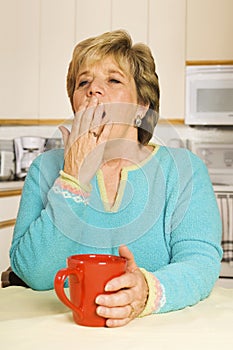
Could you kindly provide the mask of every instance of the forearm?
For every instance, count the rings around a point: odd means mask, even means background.
[[[162,313],[181,309],[185,307],[193,305],[207,297],[210,293],[219,275],[221,256],[221,252],[215,247],[202,243],[198,242],[194,244],[199,252],[191,254],[184,246],[183,248],[183,252],[187,251],[187,256],[180,259],[173,259],[170,264],[154,272],[149,272],[142,269],[143,272],[148,284],[149,290],[149,297],[145,308],[141,315],[142,316],[153,313]]]
[[[15,237],[13,240],[11,250],[10,249],[11,264],[13,271],[25,282],[33,289],[44,290],[53,288],[53,276],[58,266],[62,267],[65,266],[65,261],[64,250],[68,248],[68,243],[55,228],[45,211],[43,211],[42,215],[32,222],[28,230],[22,232],[19,228],[15,230],[15,235],[22,234],[20,238]],[[59,247],[54,248],[54,241],[59,239],[61,243]]]
[[[85,209],[87,202],[89,193],[82,189],[76,184],[72,184],[72,181],[67,181],[64,175],[55,180],[54,184],[48,192],[46,198],[46,203],[42,199],[41,193],[44,191],[30,177],[25,186],[23,193],[14,233],[14,236],[10,253],[12,267],[16,274],[20,277],[31,287],[35,289],[48,289],[53,288],[53,279],[54,275],[58,269],[65,266],[67,256],[76,252],[79,246],[78,242],[72,239],[74,234],[81,234],[82,226],[81,218]],[[30,207],[27,205],[30,200]],[[44,183],[41,183],[42,188]]]

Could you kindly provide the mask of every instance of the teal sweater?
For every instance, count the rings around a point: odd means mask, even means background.
[[[213,190],[206,167],[201,160],[189,151],[184,149],[175,149],[158,146],[150,157],[139,166],[124,168],[121,175],[121,180],[115,205],[110,211],[101,170],[98,171],[91,184],[92,188],[89,194],[84,191],[73,191],[67,186],[60,186],[59,177],[60,170],[63,169],[64,155],[63,150],[54,150],[46,152],[36,158],[29,170],[24,186],[10,253],[12,270],[33,289],[41,290],[52,289],[55,273],[66,265],[66,258],[72,254],[93,253],[118,254],[118,246],[125,243],[133,253],[138,266],[152,273],[160,283],[163,296],[161,305],[153,312],[164,312],[180,309],[196,303],[209,295],[219,274],[222,253],[221,244],[221,222]]]

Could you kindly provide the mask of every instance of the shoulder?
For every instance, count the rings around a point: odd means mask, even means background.
[[[35,161],[39,162],[42,161],[58,161],[62,159],[63,161],[64,157],[64,149],[55,149],[47,151],[46,151],[42,153],[37,157]]]
[[[27,179],[38,179],[41,184],[44,180],[47,184],[48,183],[52,184],[55,179],[59,176],[59,172],[63,169],[64,159],[64,150],[62,149],[57,149],[53,150],[47,151],[39,155],[33,162],[30,167],[29,171],[27,175]]]
[[[173,148],[161,146],[155,156],[157,164],[162,171],[167,183],[171,183],[175,186],[177,182],[187,183],[191,181],[192,182],[196,179],[201,181],[210,182],[209,173],[207,168],[203,161],[196,155],[189,150],[184,148]]]
[[[189,150],[185,148],[173,148],[164,146],[160,146],[157,155],[159,157],[159,161],[162,163],[166,164],[166,163],[171,165],[172,164],[182,168],[191,167],[194,169],[203,168],[201,169],[206,170],[206,166],[203,161],[203,160]]]
[[[50,168],[56,166],[60,167],[63,165],[64,159],[64,149],[53,149],[55,150],[50,150],[45,152],[41,154],[36,158],[32,164],[32,165],[36,166],[40,166],[42,165],[50,167]]]

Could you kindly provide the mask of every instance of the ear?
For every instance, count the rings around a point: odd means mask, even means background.
[[[145,116],[149,108],[149,104],[146,105],[138,105],[137,110],[137,111],[136,115],[140,116],[141,121]]]

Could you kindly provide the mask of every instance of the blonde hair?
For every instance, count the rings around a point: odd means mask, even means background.
[[[74,49],[72,59],[69,65],[67,80],[67,90],[73,109],[73,96],[76,82],[76,78],[80,68],[85,63],[94,63],[107,56],[112,56],[122,70],[131,75],[134,79],[137,91],[138,104],[147,105],[150,107],[142,120],[142,124],[138,129],[138,141],[142,144],[147,144],[151,138],[153,131],[158,119],[160,93],[159,88],[158,77],[155,70],[155,63],[151,51],[148,46],[142,43],[132,45],[132,40],[129,34],[123,30],[115,30],[117,31],[107,32],[101,35],[84,40],[77,45]]]

